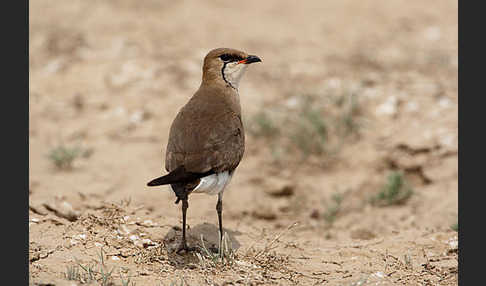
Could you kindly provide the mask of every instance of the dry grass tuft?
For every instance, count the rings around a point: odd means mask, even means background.
[[[63,170],[67,170],[72,168],[72,165],[75,159],[79,157],[82,153],[80,147],[68,147],[61,145],[54,148],[48,153],[48,157],[51,161],[58,169]]]
[[[214,253],[206,247],[204,241],[202,233],[201,236],[201,241],[200,252],[196,252],[195,254],[197,257],[201,266],[204,268],[211,267],[215,267],[219,265],[227,265],[232,266],[235,262],[235,252],[232,246],[231,240],[229,241],[227,233],[224,232],[222,242],[220,240],[218,247],[218,252]]]
[[[327,204],[326,210],[325,211],[323,215],[323,217],[326,223],[330,226],[333,224],[337,217],[337,216],[341,210],[341,205],[344,198],[344,195],[340,193],[333,193],[331,197],[331,202]]]
[[[82,284],[88,284],[93,282],[97,282],[104,286],[114,285],[112,274],[116,266],[113,266],[110,271],[108,267],[105,263],[104,254],[102,247],[99,254],[98,253],[99,262],[93,264],[89,263],[83,266],[76,258],[76,265],[68,266],[65,275],[66,279],[80,282]]]
[[[394,171],[387,176],[387,180],[385,184],[377,194],[371,198],[371,203],[374,205],[381,206],[400,205],[405,203],[413,194],[413,190],[406,181],[402,172]]]
[[[78,146],[66,146],[63,144],[61,144],[56,147],[51,149],[47,155],[48,159],[52,162],[57,169],[62,170],[68,170],[72,169],[74,161],[80,157],[87,158],[93,153],[93,149],[84,149]]]
[[[458,224],[457,222],[451,225],[451,229],[457,232],[458,232],[459,229]]]
[[[349,137],[359,138],[360,130],[362,126],[362,110],[354,93],[344,92],[342,94],[325,96],[317,94],[307,94],[293,97],[285,103],[277,104],[259,111],[246,122],[249,134],[266,141],[272,155],[274,163],[283,163],[294,160],[297,155],[302,161],[314,156],[321,157],[326,156],[331,157],[337,154]]]

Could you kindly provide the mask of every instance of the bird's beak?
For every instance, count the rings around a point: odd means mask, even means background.
[[[262,60],[257,56],[253,55],[249,55],[246,59],[239,61],[238,64],[249,64],[257,62],[261,62]]]

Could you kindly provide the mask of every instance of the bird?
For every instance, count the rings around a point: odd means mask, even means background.
[[[204,57],[202,71],[202,80],[198,89],[185,105],[178,112],[170,127],[165,159],[165,168],[168,173],[152,180],[146,184],[150,187],[164,185],[169,185],[177,197],[175,205],[182,201],[182,239],[176,253],[194,251],[195,247],[188,247],[186,239],[186,217],[188,206],[188,196],[193,193],[205,193],[211,195],[218,195],[216,207],[219,225],[220,243],[223,238],[222,216],[223,202],[223,192],[230,182],[237,167],[242,159],[245,149],[245,136],[238,89],[241,78],[250,64],[263,61],[258,57],[233,48],[217,48],[212,50]]]

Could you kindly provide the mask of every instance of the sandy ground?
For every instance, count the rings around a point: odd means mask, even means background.
[[[30,1],[30,5],[30,44],[29,147],[30,154],[29,273],[30,285],[76,285],[88,282],[87,269],[91,266],[96,285],[457,285],[458,266],[458,234],[450,227],[457,222],[458,163],[457,148],[458,96],[457,1],[348,1],[239,1],[91,1]],[[213,263],[201,252],[183,255],[172,253],[181,235],[181,211],[168,187],[146,188],[146,182],[162,173],[169,126],[179,109],[200,84],[202,57],[215,47],[233,47],[261,57],[264,63],[252,65],[239,86],[244,120],[248,123],[245,155],[224,197],[224,226],[233,255],[226,263]],[[340,144],[337,152],[303,157],[297,152],[276,153],[284,142],[250,132],[256,114],[298,102],[306,94],[313,94],[323,113],[340,110],[330,102],[333,95],[352,94],[359,107],[360,131]],[[216,197],[196,194],[190,197],[188,214],[189,244],[201,246],[201,234],[207,247],[217,245]],[[401,171],[414,194],[398,205],[382,206],[370,203],[370,198],[378,192],[391,171]],[[59,146],[79,148],[82,152],[68,169],[58,169],[48,155]],[[332,196],[340,193],[340,202],[334,209]],[[279,114],[291,114],[291,107]]]

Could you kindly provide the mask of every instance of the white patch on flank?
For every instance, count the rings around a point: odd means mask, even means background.
[[[215,195],[219,193],[224,191],[225,187],[228,185],[231,180],[232,176],[228,171],[218,173],[207,176],[200,179],[200,182],[192,192],[199,193],[206,193],[210,195]]]
[[[238,89],[239,83],[241,79],[247,68],[247,64],[238,64],[238,62],[230,62],[232,63],[227,63],[226,66],[223,71],[226,80],[236,89]]]

